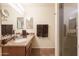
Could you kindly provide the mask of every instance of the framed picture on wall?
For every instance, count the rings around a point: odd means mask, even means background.
[[[24,23],[24,17],[17,17],[17,29],[23,29]]]

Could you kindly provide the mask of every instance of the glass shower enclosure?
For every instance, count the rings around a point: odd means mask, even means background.
[[[59,52],[60,56],[77,56],[77,21],[76,23],[77,17],[77,9],[78,11],[77,4],[75,3],[60,3],[59,6]]]

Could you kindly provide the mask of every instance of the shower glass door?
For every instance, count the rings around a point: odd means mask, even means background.
[[[77,19],[77,12],[78,8],[77,10],[77,4],[75,3],[64,3],[59,5],[63,6],[60,8],[60,15],[62,16],[59,16],[59,20],[62,22],[59,22],[63,24],[59,25],[60,27],[59,31],[60,30],[61,31],[62,29],[62,32],[59,32],[60,34],[59,33],[60,39],[60,55],[63,56],[76,56],[77,54],[77,21],[76,23]],[[61,12],[61,10],[62,10],[62,11]]]

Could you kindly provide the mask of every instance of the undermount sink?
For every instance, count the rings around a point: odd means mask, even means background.
[[[13,42],[20,43],[26,41],[26,38],[20,38],[22,39],[17,39]]]

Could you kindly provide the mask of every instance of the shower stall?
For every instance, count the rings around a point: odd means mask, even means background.
[[[78,10],[77,5],[77,3],[60,3],[59,6],[59,55],[62,56],[77,56],[77,15],[78,11],[76,10]]]

